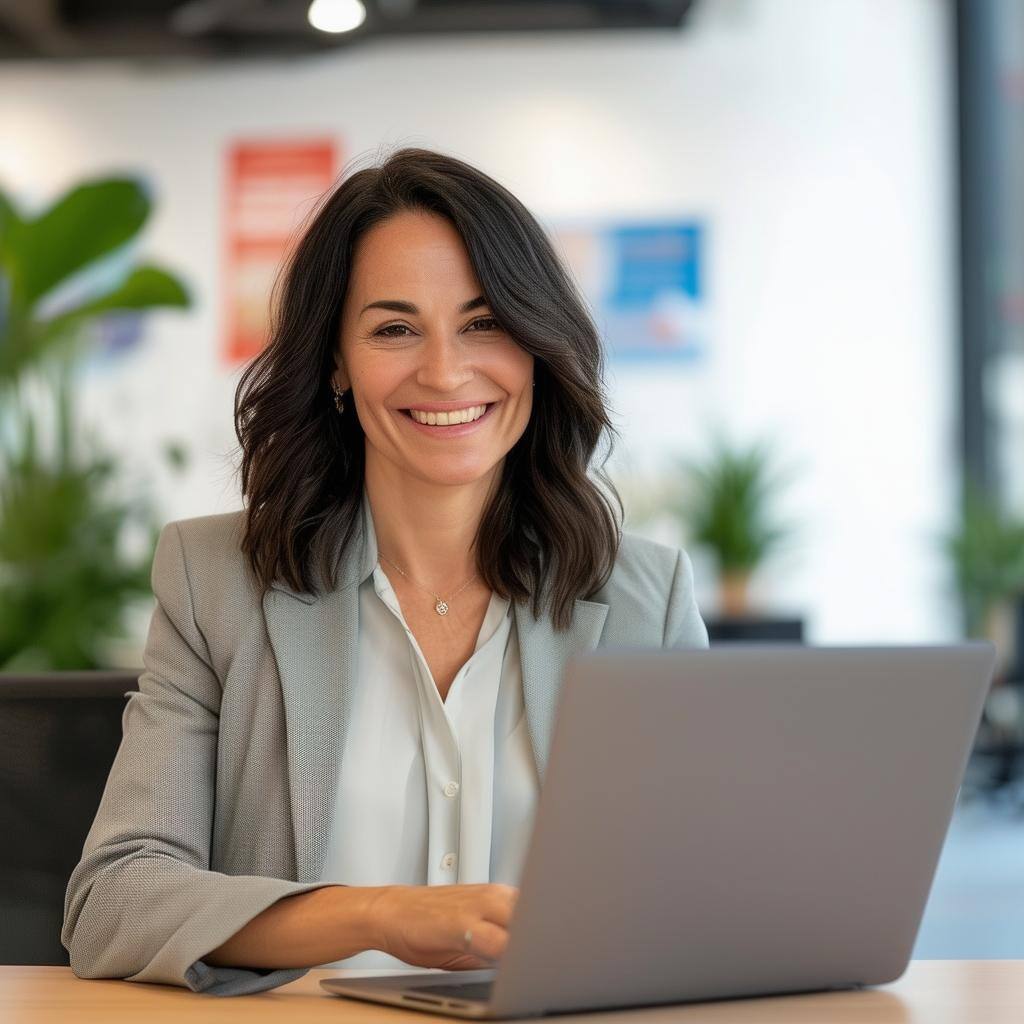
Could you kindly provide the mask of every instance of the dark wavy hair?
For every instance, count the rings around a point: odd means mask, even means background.
[[[246,367],[235,389],[234,423],[242,451],[241,488],[247,504],[241,549],[263,593],[277,579],[298,592],[315,592],[318,583],[334,589],[339,555],[357,530],[364,481],[365,437],[351,400],[339,416],[331,392],[341,313],[357,240],[373,226],[403,211],[425,211],[445,216],[460,233],[495,319],[535,361],[533,408],[525,432],[505,458],[501,479],[483,513],[476,536],[477,571],[493,592],[516,601],[531,599],[535,617],[546,605],[557,630],[569,627],[575,598],[591,596],[610,576],[621,539],[623,505],[604,467],[617,434],[607,413],[601,340],[587,307],[541,226],[519,200],[495,180],[459,159],[422,148],[401,148],[376,166],[352,172],[322,199],[274,285],[269,343]],[[595,467],[591,460],[603,439],[609,444]]]

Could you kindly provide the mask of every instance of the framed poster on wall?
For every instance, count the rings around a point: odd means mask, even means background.
[[[231,366],[249,359],[263,349],[268,336],[271,289],[280,268],[315,202],[333,185],[338,164],[335,143],[330,139],[304,139],[300,140],[238,140],[229,145],[226,157],[224,277],[225,316],[222,351],[223,361]]]
[[[553,227],[554,238],[593,309],[610,358],[619,362],[652,361],[682,364],[701,361],[709,341],[706,293],[706,227],[702,221],[668,219],[603,223],[559,222]]]

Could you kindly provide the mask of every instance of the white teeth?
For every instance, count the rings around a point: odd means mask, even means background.
[[[421,424],[436,425],[449,425],[473,421],[479,418],[486,410],[486,405],[477,406],[450,412],[425,412],[414,409],[409,410],[412,417]]]

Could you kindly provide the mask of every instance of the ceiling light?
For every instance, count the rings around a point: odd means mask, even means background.
[[[352,31],[361,25],[366,17],[366,8],[361,0],[313,0],[308,10],[308,22],[317,30],[330,33],[338,33]]]

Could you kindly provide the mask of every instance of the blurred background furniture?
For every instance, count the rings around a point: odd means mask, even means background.
[[[27,674],[0,674],[0,818],[4,832],[0,850],[0,963],[15,965],[68,965],[69,957],[60,940],[65,890],[71,872],[77,863],[122,735],[122,716],[128,694],[137,689],[139,671],[74,671]]]
[[[742,616],[705,616],[705,624],[708,630],[710,644],[725,642],[771,642],[804,643],[804,621],[801,617],[787,618],[744,615]]]

